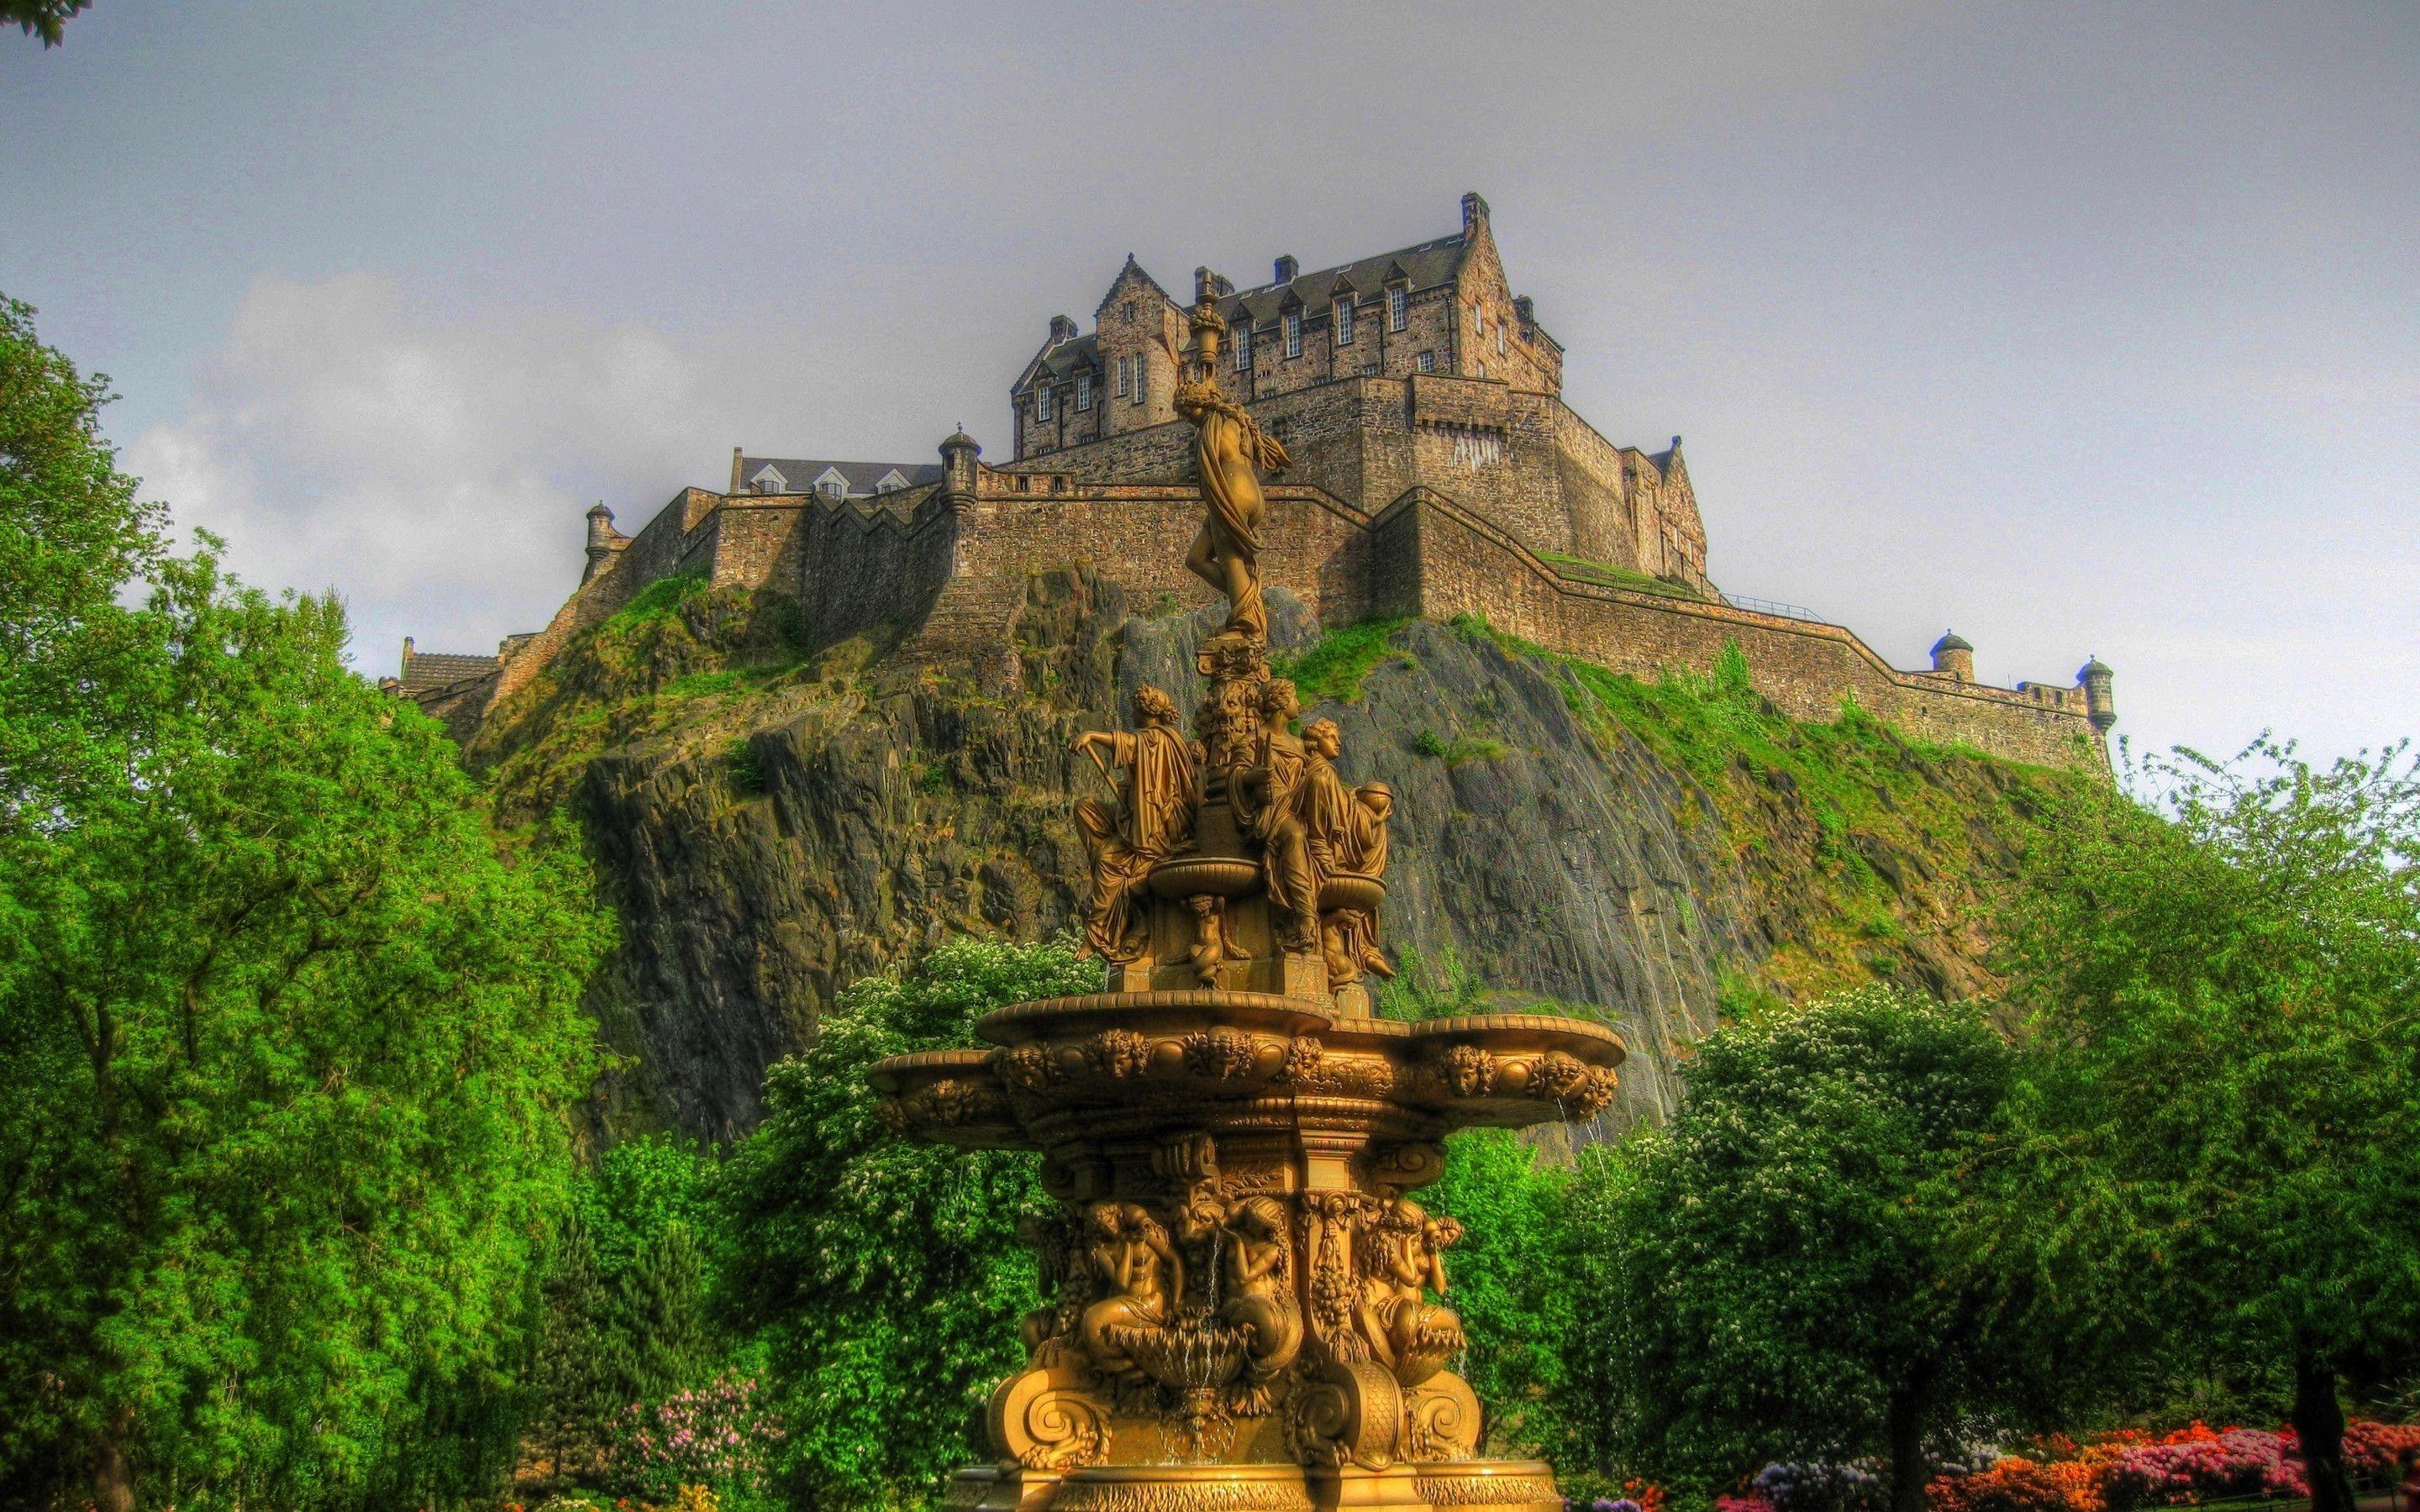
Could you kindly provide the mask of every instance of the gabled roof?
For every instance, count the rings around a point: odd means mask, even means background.
[[[847,484],[849,497],[869,497],[877,493],[877,484],[886,475],[895,471],[909,487],[940,482],[944,471],[939,464],[908,464],[822,459],[770,458],[742,455],[739,470],[743,488],[752,487],[754,475],[769,465],[785,480],[787,493],[812,492],[814,481],[828,471],[837,472]]]
[[[1130,252],[1118,274],[1095,310],[1095,316],[1097,321],[1100,310],[1106,308],[1117,295],[1120,286],[1131,281],[1136,281],[1173,303],[1163,287],[1140,266]]]
[[[494,656],[424,653],[413,650],[403,664],[399,688],[405,696],[417,696],[497,671],[500,660]]]
[[[1457,235],[1297,275],[1290,281],[1242,290],[1222,301],[1220,313],[1233,320],[1245,311],[1256,324],[1275,320],[1290,296],[1305,306],[1324,308],[1340,284],[1347,284],[1360,295],[1373,295],[1388,283],[1402,279],[1416,292],[1454,282],[1468,248],[1466,239]]]

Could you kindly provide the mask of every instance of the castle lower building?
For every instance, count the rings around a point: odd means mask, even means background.
[[[1267,284],[1246,289],[1197,269],[1234,332],[1218,378],[1286,448],[1295,465],[1269,484],[1264,579],[1295,593],[1331,627],[1375,616],[1478,614],[1519,637],[1641,677],[1710,667],[1728,642],[1741,647],[1759,689],[1797,718],[1829,720],[1848,699],[1912,733],[2040,764],[2102,762],[2114,713],[2109,669],[2092,660],[2068,685],[1976,683],[1969,644],[1945,635],[1925,671],[1895,670],[1847,629],[1785,606],[1726,598],[1707,577],[1705,535],[1678,437],[1655,453],[1605,440],[1562,399],[1562,349],[1507,283],[1482,198],[1464,195],[1458,234],[1311,272],[1280,256]],[[1033,574],[1076,565],[1187,604],[1212,596],[1181,564],[1202,506],[1189,475],[1193,430],[1173,413],[1184,308],[1130,256],[1110,283],[1089,333],[1063,315],[1011,386],[1014,435],[1010,459],[991,467],[963,432],[942,441],[938,465],[757,457],[736,449],[725,488],[686,488],[630,536],[602,504],[588,512],[587,571],[545,630],[508,639],[492,660],[406,653],[395,687],[465,731],[535,678],[568,640],[657,579],[679,574],[793,595],[819,642],[887,628],[908,656],[974,660],[1013,680],[1012,626]]]

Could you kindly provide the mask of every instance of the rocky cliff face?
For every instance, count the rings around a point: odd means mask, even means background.
[[[803,655],[787,604],[675,582],[593,632],[489,722],[469,751],[516,821],[566,809],[582,825],[625,936],[596,1007],[628,1062],[613,1085],[628,1114],[718,1136],[752,1125],[763,1069],[800,1041],[838,989],[965,930],[1041,937],[1071,925],[1085,868],[1068,809],[1099,777],[1067,747],[1078,731],[1108,727],[1137,683],[1160,685],[1188,709],[1198,695],[1191,649],[1210,616],[1149,611],[1110,585],[1068,574],[1034,580],[1020,625],[1018,692],[985,692],[970,670],[906,668],[861,640]],[[1985,983],[1977,911],[2068,778],[1909,743],[1852,713],[1835,725],[1792,725],[1754,697],[1745,673],[1648,687],[1506,641],[1475,625],[1378,625],[1321,638],[1296,601],[1272,594],[1273,644],[1314,707],[1342,725],[1348,780],[1385,779],[1397,793],[1385,943],[1405,966],[1399,999],[1427,1005],[1552,999],[1619,1026],[1634,1050],[1614,1123],[1669,1107],[1671,1059],[1714,1023],[1719,1003],[1885,977],[1956,994]]]

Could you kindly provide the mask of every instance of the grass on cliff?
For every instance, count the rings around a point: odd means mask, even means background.
[[[1554,568],[1562,578],[1630,591],[1704,602],[1706,595],[1696,589],[1638,571],[1584,558],[1542,550],[1537,557]]]
[[[776,593],[713,587],[702,575],[685,574],[651,582],[611,616],[579,636],[526,687],[517,694],[473,743],[473,766],[491,774],[503,814],[529,818],[560,804],[587,763],[601,752],[641,739],[660,738],[725,752],[732,793],[742,798],[763,788],[753,755],[731,738],[755,723],[768,701],[804,706],[853,689],[863,656],[853,641],[810,656],[803,616],[796,601]]]
[[[1686,774],[1705,796],[1735,855],[1769,885],[1804,884],[1823,902],[1768,963],[1767,976],[1794,991],[1823,990],[1894,972],[1917,934],[1962,932],[2031,832],[2053,819],[2086,776],[1994,758],[1966,747],[1914,739],[1846,700],[1833,722],[1793,720],[1756,691],[1752,670],[1736,643],[1728,643],[1708,672],[1676,671],[1651,684],[1510,636],[1473,615],[1452,621],[1456,631],[1552,670],[1568,708],[1600,735],[1628,734],[1671,769]]]
[[[1295,654],[1272,658],[1273,673],[1293,680],[1305,706],[1323,702],[1357,702],[1365,678],[1384,661],[1407,666],[1414,664],[1410,654],[1388,644],[1392,637],[1410,622],[1406,617],[1366,621],[1331,631]]]

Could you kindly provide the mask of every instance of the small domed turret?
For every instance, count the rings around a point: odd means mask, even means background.
[[[1962,682],[1974,681],[1973,645],[1951,630],[1935,642],[1931,651],[1933,672]]]
[[[975,492],[977,477],[977,460],[982,448],[961,426],[940,443],[939,450],[943,464],[945,491],[954,495],[971,495]]]
[[[583,582],[595,577],[613,551],[613,544],[621,537],[613,526],[613,514],[601,501],[586,513],[586,542],[585,552],[587,563]]]
[[[2099,660],[2095,655],[2079,671],[2076,683],[2085,692],[2088,717],[2097,731],[2104,734],[2117,722],[2112,687],[2114,674],[2112,669]]]

